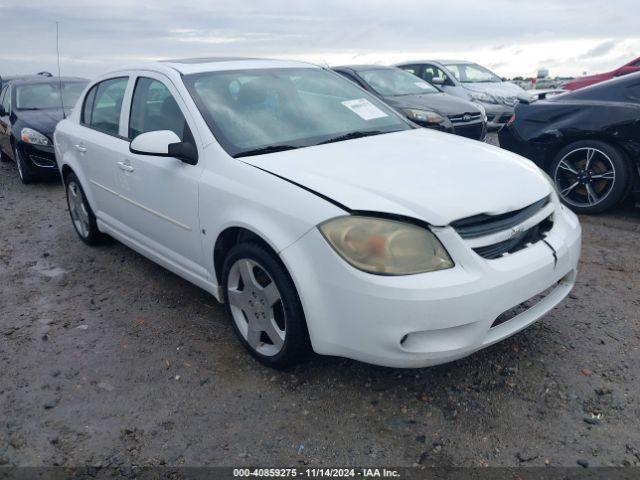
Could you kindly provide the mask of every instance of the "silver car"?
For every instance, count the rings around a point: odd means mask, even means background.
[[[506,123],[513,114],[516,103],[522,99],[528,99],[529,95],[520,87],[510,82],[505,81],[494,73],[482,66],[472,62],[455,60],[419,61],[401,63],[396,66],[405,70],[440,88],[447,93],[481,104],[487,112],[487,130],[496,130]]]

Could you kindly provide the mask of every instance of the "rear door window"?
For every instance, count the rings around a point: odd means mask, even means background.
[[[92,88],[87,95],[83,106],[82,123],[104,133],[111,135],[118,136],[119,132],[120,116],[125,92],[128,81],[128,77],[120,77],[103,81]]]

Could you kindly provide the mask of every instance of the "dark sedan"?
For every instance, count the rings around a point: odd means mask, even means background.
[[[377,96],[415,123],[421,126],[478,140],[484,140],[486,133],[486,116],[483,109],[478,105],[442,92],[432,85],[399,68],[367,65],[350,65],[332,68],[333,70]]]
[[[578,213],[598,213],[606,210],[624,199],[630,192],[640,201],[640,72],[529,104],[521,103],[516,106],[514,115],[499,133],[499,140],[502,147],[531,159],[551,176],[563,201]]]
[[[53,147],[53,134],[56,124],[68,114],[89,81],[79,78],[51,78],[39,76],[4,81],[0,96],[0,158],[4,161],[15,161],[21,181],[26,184],[39,178],[57,176],[58,172]]]

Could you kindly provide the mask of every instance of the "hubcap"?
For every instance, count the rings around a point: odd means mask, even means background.
[[[613,163],[607,154],[597,148],[583,147],[570,152],[561,159],[554,172],[554,181],[561,196],[568,204],[580,207],[592,207],[602,202],[610,194],[615,182],[616,171]]]
[[[235,262],[230,269],[227,287],[228,299],[233,319],[239,331],[250,346],[259,353],[266,356],[273,356],[279,353],[283,347],[286,334],[286,323],[281,296],[275,283],[263,267],[253,260],[244,258]]]
[[[70,213],[74,226],[77,231],[83,238],[87,238],[90,229],[89,216],[81,189],[75,182],[71,181],[68,185],[67,190],[67,194]]]

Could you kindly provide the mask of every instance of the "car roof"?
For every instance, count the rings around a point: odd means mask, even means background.
[[[349,69],[354,71],[375,70],[393,70],[397,68],[393,66],[388,66],[369,64],[365,64],[361,65],[342,65],[331,68],[335,70],[344,69]]]
[[[245,57],[206,57],[204,58],[197,58],[175,59],[158,62],[156,66],[168,67],[184,75],[212,71],[238,70],[249,69],[272,68],[320,68],[322,67],[301,61],[268,59]]]
[[[18,77],[14,79],[5,79],[3,82],[11,83],[13,85],[25,85],[47,83],[58,83],[59,81],[66,82],[81,82],[88,83],[89,81],[88,79],[80,77],[48,77],[33,75],[35,76],[23,77]]]
[[[429,63],[445,65],[452,64],[475,64],[476,62],[467,61],[463,60],[447,59],[421,59],[423,60],[408,61],[399,63],[399,65],[405,65],[416,64]]]

